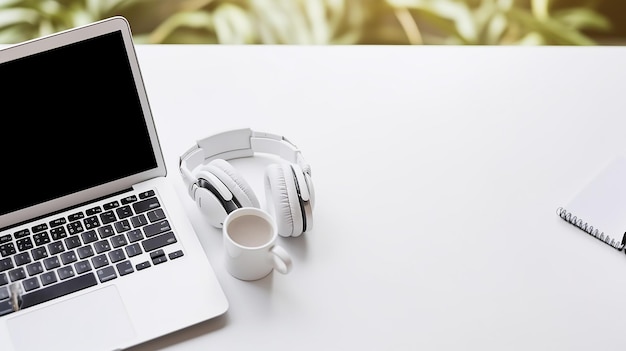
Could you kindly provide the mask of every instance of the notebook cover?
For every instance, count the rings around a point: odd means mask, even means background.
[[[623,248],[622,241],[626,228],[626,159],[621,157],[613,160],[565,206],[558,209],[557,215],[597,238],[618,249]]]

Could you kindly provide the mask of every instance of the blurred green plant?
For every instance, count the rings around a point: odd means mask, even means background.
[[[117,0],[107,1],[57,1],[45,0],[41,1],[31,0],[0,0],[0,42],[7,43],[12,43],[30,39],[94,21],[118,12],[118,8],[124,1]]]
[[[445,44],[468,45],[591,45],[598,44],[586,33],[611,30],[611,21],[595,9],[601,0],[354,0],[45,0],[0,0],[0,43],[15,43],[116,15],[128,17],[137,43],[289,44]]]
[[[393,8],[411,43],[416,44],[428,43],[441,44],[485,44],[489,45],[506,44],[567,45],[590,45],[597,44],[588,36],[582,33],[587,30],[608,31],[612,27],[608,18],[593,10],[594,1],[588,1],[586,5],[574,7],[559,5],[559,1],[541,0],[520,1],[508,0],[476,0],[472,1],[438,0],[387,0]],[[423,35],[421,28],[425,28]]]

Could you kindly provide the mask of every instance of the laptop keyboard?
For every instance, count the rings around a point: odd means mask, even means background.
[[[182,249],[168,250],[168,245],[178,242],[154,190],[124,196],[97,206],[91,205],[62,217],[55,217],[36,223],[30,227],[11,232],[0,232],[0,316],[23,309],[84,289],[115,279],[134,275],[143,270],[183,256]]]

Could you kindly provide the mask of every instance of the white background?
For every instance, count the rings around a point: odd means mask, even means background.
[[[544,47],[226,46],[158,45],[138,46],[137,50],[169,174],[229,300],[231,309],[223,316],[134,348],[138,350],[248,350],[253,348],[279,350],[457,350],[461,349],[500,350],[616,350],[624,348],[620,337],[626,330],[626,256],[564,222],[556,214],[557,206],[563,206],[615,156],[623,153],[626,146],[625,47]],[[178,172],[178,157],[200,138],[240,126],[283,135],[299,146],[312,169],[316,193],[313,231],[298,238],[281,238],[280,242],[294,257],[294,270],[288,275],[273,274],[256,282],[238,281],[224,270],[220,231],[210,226],[187,195]],[[269,159],[258,157],[233,162],[263,200],[263,168]]]

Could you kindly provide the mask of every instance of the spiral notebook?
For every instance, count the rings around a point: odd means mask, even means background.
[[[626,158],[618,157],[610,162],[606,167],[565,206],[557,208],[557,213],[561,218],[599,240],[618,250],[623,250],[626,243]]]

